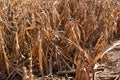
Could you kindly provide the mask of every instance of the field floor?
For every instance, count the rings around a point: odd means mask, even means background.
[[[116,47],[108,53],[109,59],[106,63],[102,64],[104,63],[99,64],[99,65],[95,70],[95,80],[120,80],[120,46],[118,46]]]

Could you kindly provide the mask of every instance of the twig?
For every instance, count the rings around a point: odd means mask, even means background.
[[[72,70],[62,71],[58,71],[57,73],[58,75],[63,74],[68,74],[75,73],[77,71],[74,69]]]

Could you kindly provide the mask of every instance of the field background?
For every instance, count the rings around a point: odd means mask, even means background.
[[[120,63],[120,57],[119,47],[120,43],[119,39],[120,35],[120,0],[0,0],[0,80],[58,80],[94,80],[120,80],[120,72],[116,72],[115,70],[119,71]],[[103,76],[106,71],[104,70],[108,71],[107,77]],[[109,66],[113,67],[115,68],[106,68]],[[102,69],[97,69],[102,66]],[[119,52],[113,52],[117,50]],[[115,65],[111,63],[117,63]],[[99,71],[102,71],[99,75]]]

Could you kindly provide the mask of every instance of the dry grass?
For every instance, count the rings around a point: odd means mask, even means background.
[[[91,72],[94,73],[93,69],[94,65],[99,59],[103,58],[103,56],[106,52],[114,47],[119,44],[119,41],[115,42],[115,46],[113,43],[112,48],[110,46],[106,48],[107,45],[119,37],[120,31],[120,24],[119,20],[120,12],[120,5],[117,1],[107,0],[1,0],[0,3],[0,76],[2,80],[12,80],[17,78],[33,80],[36,78],[40,78],[44,79],[46,75],[47,76],[52,77],[50,76],[64,77],[67,79],[72,76],[76,80],[88,80],[94,76],[90,76]],[[105,60],[109,59],[105,55]],[[101,53],[104,53],[102,56]]]

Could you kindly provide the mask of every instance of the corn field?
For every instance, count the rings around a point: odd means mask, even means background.
[[[110,61],[109,52],[115,48],[115,47],[120,45],[120,1],[118,0],[0,0],[0,80],[120,80],[120,74],[117,79],[112,78],[108,79],[95,79],[95,66],[98,64],[102,64]],[[118,60],[120,60],[120,56],[119,58]]]

